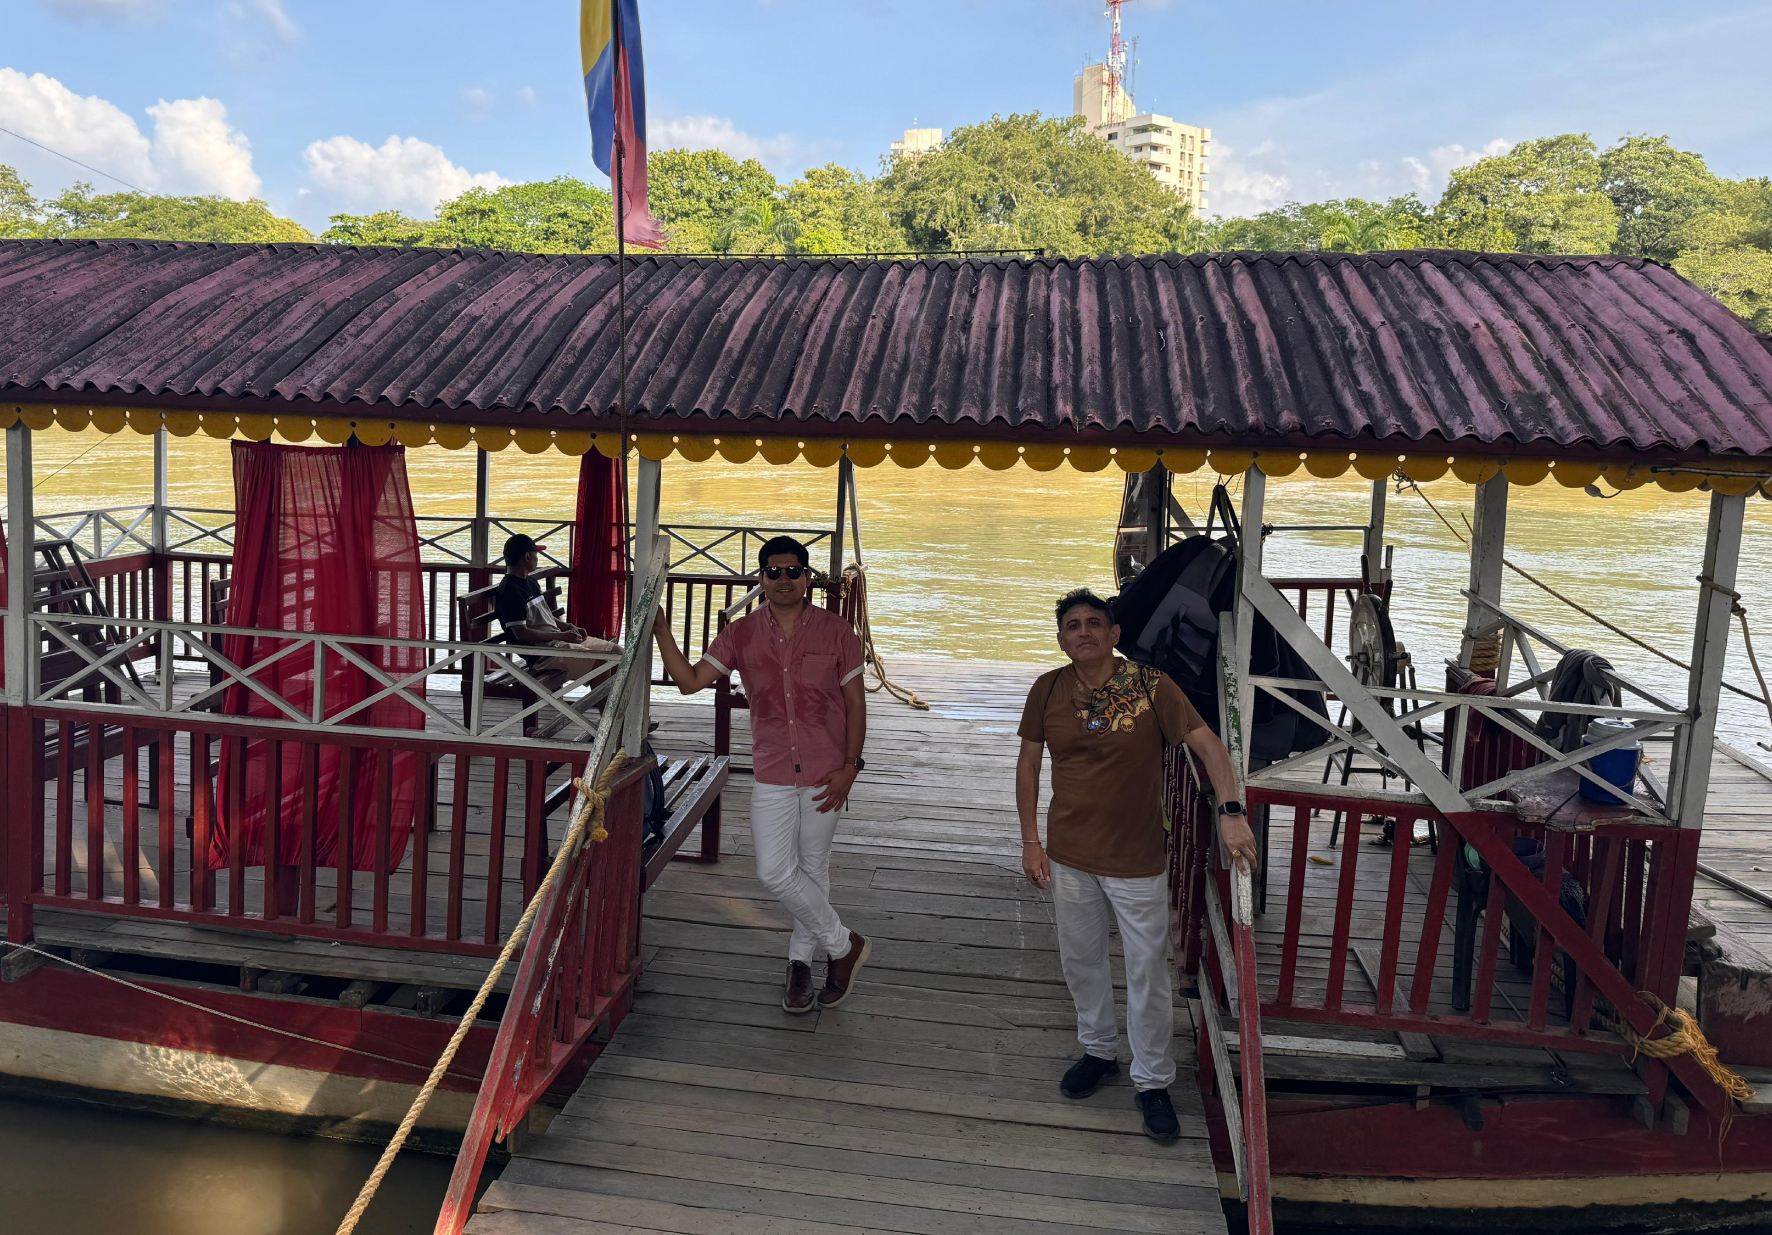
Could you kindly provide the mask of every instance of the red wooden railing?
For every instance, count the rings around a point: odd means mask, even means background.
[[[523,1121],[537,1100],[565,1073],[600,1023],[612,1032],[626,1013],[639,967],[640,848],[643,782],[652,760],[630,763],[613,789],[605,816],[606,840],[580,848],[563,877],[540,904],[507,1005],[435,1229],[438,1235],[460,1235],[472,1211],[479,1178],[492,1143],[503,1140]]]
[[[6,795],[9,931],[14,939],[29,938],[31,907],[41,905],[466,954],[495,954],[501,942],[502,873],[509,847],[521,846],[519,868],[525,902],[539,885],[547,853],[546,780],[550,765],[581,771],[588,753],[583,746],[513,748],[430,738],[418,732],[390,731],[384,735],[317,733],[224,718],[131,723],[128,717],[69,708],[9,708]],[[292,833],[299,837],[300,863],[270,866],[254,896],[237,827],[228,829],[228,864],[211,870],[208,859],[217,820],[242,817],[243,772],[223,776],[222,747],[231,746],[230,771],[261,759],[274,785],[291,765],[301,769],[292,803],[272,793],[265,825],[267,853],[280,853],[279,840]],[[490,819],[482,923],[471,923],[467,840],[470,781],[476,761],[491,774]],[[394,758],[415,760],[418,789],[405,869],[392,864],[391,768]],[[350,869],[355,796],[374,793],[375,861],[370,870]],[[327,868],[317,864],[315,839],[325,822],[337,827],[339,860]],[[322,808],[316,784],[322,760],[339,762],[339,793]],[[433,871],[428,839],[446,826],[450,838],[442,869]],[[381,752],[378,778],[358,774],[370,752]],[[324,883],[331,882],[334,902],[324,913],[318,903]],[[451,784],[450,804],[440,803],[439,778]],[[143,895],[143,870],[151,875],[152,895]],[[367,893],[367,907],[354,904],[353,892]],[[84,802],[85,821],[76,820],[75,802]]]
[[[1346,593],[1358,595],[1372,589],[1359,577],[1294,577],[1269,579],[1272,586],[1282,594],[1292,597],[1301,618],[1311,620],[1313,606],[1320,612],[1322,642],[1332,648],[1338,606],[1345,607]]]
[[[1183,747],[1170,750],[1167,765],[1171,829],[1170,892],[1174,950],[1185,977],[1196,981],[1206,1024],[1197,1028],[1203,1071],[1219,1100],[1250,1235],[1272,1235],[1273,1229],[1258,973],[1253,929],[1254,897],[1250,872],[1216,863],[1216,805],[1204,789],[1194,763]],[[1228,1056],[1233,1032],[1237,1040],[1240,1077],[1233,1077]],[[1227,1015],[1235,1019],[1228,1032],[1222,1022]]]

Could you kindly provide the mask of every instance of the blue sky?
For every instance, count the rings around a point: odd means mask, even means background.
[[[6,37],[0,44],[0,124],[149,190],[265,197],[275,209],[321,228],[329,212],[397,206],[419,213],[467,186],[591,172],[576,46],[576,7],[566,0],[4,0]],[[1125,7],[1126,34],[1139,36],[1139,105],[1214,129],[1211,212],[1241,213],[1292,198],[1440,191],[1448,168],[1525,137],[1585,129],[1603,144],[1630,130],[1667,134],[1729,176],[1772,174],[1772,4],[1692,0],[1462,4],[1277,0],[1136,0]],[[1068,112],[1075,70],[1104,51],[1108,35],[1099,0],[723,0],[643,0],[652,145],[716,146],[762,159],[782,178],[830,159],[872,171],[889,142],[914,120],[945,129],[1008,111]],[[0,161],[16,165],[42,194],[79,179],[115,184],[0,132]]]

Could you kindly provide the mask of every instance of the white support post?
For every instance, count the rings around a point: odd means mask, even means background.
[[[1383,559],[1384,547],[1386,507],[1390,484],[1389,478],[1382,478],[1371,482],[1369,521],[1362,540],[1365,580],[1370,587],[1381,587],[1385,580],[1385,572]]]
[[[1711,498],[1695,626],[1688,691],[1688,708],[1695,719],[1677,736],[1670,775],[1670,802],[1676,822],[1683,828],[1702,828],[1707,795],[1719,700],[1729,638],[1733,598],[1738,574],[1746,495],[1727,496],[1713,492]]]
[[[1245,473],[1241,523],[1241,533],[1235,618],[1236,657],[1235,664],[1239,693],[1237,712],[1242,721],[1240,775],[1246,778],[1249,771],[1249,728],[1253,720],[1254,687],[1249,684],[1254,608],[1251,598],[1254,582],[1262,579],[1263,557],[1262,527],[1265,508],[1265,474],[1252,465]]]
[[[1500,604],[1506,533],[1508,482],[1505,475],[1498,473],[1476,487],[1474,516],[1469,556],[1470,562],[1468,591],[1496,605]],[[1469,668],[1477,633],[1484,625],[1494,621],[1494,613],[1472,599],[1467,604],[1467,614],[1459,658],[1460,665]],[[1504,664],[1498,667],[1497,673],[1506,673]]]
[[[635,676],[624,728],[623,747],[631,759],[640,756],[648,734],[652,669],[652,642],[649,630],[636,629],[640,599],[641,582],[649,577],[660,523],[661,462],[641,456],[638,465],[639,478],[636,497],[633,586],[631,590],[628,637],[638,639],[638,648],[632,670]]]
[[[33,695],[36,672],[30,644],[29,616],[34,588],[35,532],[32,481],[32,431],[21,421],[6,430],[7,504],[9,537],[8,544],[8,582],[4,636],[6,673],[4,698],[10,706],[25,706]]]
[[[1145,562],[1147,566],[1168,547],[1168,504],[1169,494],[1168,473],[1160,461],[1144,474],[1144,484],[1142,490],[1146,536]]]
[[[151,541],[154,554],[163,554],[168,551],[169,539],[169,461],[168,457],[169,433],[164,427],[154,432],[153,485],[153,506],[151,526]]]
[[[483,447],[476,447],[475,514],[471,532],[470,565],[474,570],[485,570],[491,566],[490,525],[489,517],[490,497],[489,453]]]

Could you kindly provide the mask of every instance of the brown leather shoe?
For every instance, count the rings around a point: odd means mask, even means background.
[[[841,1004],[853,987],[854,980],[871,953],[871,942],[854,931],[849,931],[849,949],[845,957],[828,961],[826,984],[818,995],[817,1002],[819,1009],[831,1009]]]
[[[816,1005],[813,989],[811,968],[806,962],[790,961],[788,968],[782,1003],[783,1009],[792,1014],[803,1014],[813,1011]]]

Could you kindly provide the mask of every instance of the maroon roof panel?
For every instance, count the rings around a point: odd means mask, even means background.
[[[1637,259],[1409,252],[1362,255],[1249,253],[1069,261],[849,261],[646,257],[630,259],[627,291],[633,415],[848,423],[888,434],[916,427],[1138,431],[1246,445],[1344,438],[1667,452],[1772,454],[1772,347],[1722,306],[1663,266]],[[244,404],[297,399],[418,417],[428,409],[607,416],[617,399],[615,260],[611,257],[296,245],[0,241],[0,397],[88,396]]]

